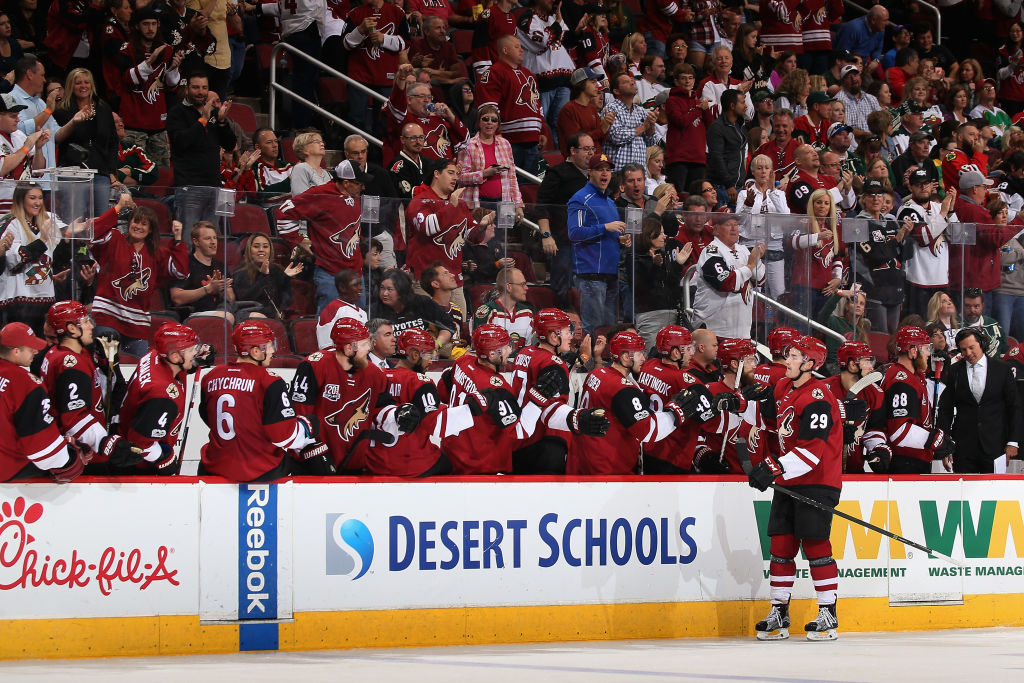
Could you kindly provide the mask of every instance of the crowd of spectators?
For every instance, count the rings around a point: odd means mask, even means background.
[[[0,138],[3,224],[0,305],[4,321],[22,320],[42,334],[45,307],[59,298],[78,297],[137,355],[146,348],[151,312],[176,317],[317,317],[323,329],[344,309],[393,326],[423,325],[436,337],[445,357],[457,355],[474,323],[493,321],[529,342],[526,321],[541,300],[573,311],[595,342],[610,325],[634,321],[649,347],[659,328],[674,321],[727,336],[754,336],[785,320],[775,309],[754,305],[755,289],[851,339],[891,333],[910,315],[940,326],[950,344],[964,321],[987,328],[995,354],[1009,336],[1024,336],[1022,217],[1024,199],[1024,14],[1005,4],[960,0],[942,8],[941,31],[916,2],[872,1],[863,17],[836,1],[651,0],[454,2],[268,3],[184,0],[14,3],[0,17]],[[286,104],[277,128],[239,126],[233,103],[252,69],[266,101],[257,49],[279,39],[357,80],[339,102],[318,85],[319,69],[297,57],[286,72],[289,88],[348,120],[367,135],[351,134],[297,100]],[[81,239],[69,215],[56,215],[40,172],[55,165],[94,168],[92,211],[100,216],[127,191],[140,200],[158,198],[170,211],[125,204],[120,228]],[[265,214],[265,229],[226,231],[216,211],[221,187]],[[955,309],[939,318],[932,304],[941,293]],[[981,291],[981,310],[968,315],[969,295]],[[340,148],[345,162],[328,164],[328,147]],[[372,217],[364,210],[367,196],[382,198]]]

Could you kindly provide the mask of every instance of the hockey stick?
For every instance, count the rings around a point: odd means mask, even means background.
[[[729,426],[731,419],[728,413],[725,414],[725,427],[722,444],[720,449],[719,458],[720,463],[724,465],[724,453],[726,445],[731,437],[729,436],[730,430]],[[735,375],[733,387],[734,392],[738,390],[741,380],[743,368],[743,360],[741,359],[740,364]],[[740,422],[740,428],[742,425],[742,418]]]
[[[860,391],[867,387],[868,385],[873,384],[883,379],[883,375],[877,371],[873,371],[856,382],[849,390],[846,396],[847,400],[856,397]]]
[[[98,340],[102,348],[104,355],[107,360],[107,376],[108,384],[105,399],[105,417],[108,427],[112,424],[112,395],[116,381],[114,373],[120,371],[115,365],[119,344],[119,340],[106,337],[99,337]]]
[[[964,563],[954,558],[877,526],[785,487],[770,482],[769,487],[776,491],[789,496],[798,501],[833,515],[838,516],[880,534],[924,552],[930,557],[937,557],[959,567],[966,567]],[[741,456],[740,461],[745,473],[749,475],[753,468],[746,443],[737,442],[736,447]]]
[[[180,463],[184,461],[185,448],[189,431],[191,415],[195,404],[196,393],[199,387],[202,368],[197,367],[194,378],[189,402],[184,419],[184,424],[179,448],[178,457]]]

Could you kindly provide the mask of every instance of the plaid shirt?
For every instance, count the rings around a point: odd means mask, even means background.
[[[460,151],[458,157],[460,170],[458,185],[466,188],[461,198],[470,206],[477,206],[479,199],[479,186],[485,182],[483,172],[487,167],[483,145],[478,135],[474,135]],[[500,135],[495,135],[495,160],[499,165],[507,166],[508,170],[500,173],[502,201],[511,202],[517,207],[522,207],[524,204],[517,181],[514,159],[510,143]]]
[[[613,99],[601,113],[602,117],[609,111],[613,111],[616,115],[610,128],[603,149],[612,161],[615,170],[619,170],[627,163],[637,163],[646,169],[646,153],[647,147],[655,144],[655,135],[636,136],[636,129],[645,123],[648,110],[636,104],[630,109],[617,99]]]
[[[846,112],[846,123],[860,130],[868,130],[867,123],[868,115],[881,108],[876,97],[862,90],[861,95],[859,99],[843,89],[836,94],[836,98],[844,104]]]
[[[705,46],[709,46],[716,42],[721,37],[716,35],[716,30],[713,23],[714,17],[720,13],[720,0],[688,0],[687,5],[696,14],[703,13],[703,16],[695,18],[690,25],[691,40]]]

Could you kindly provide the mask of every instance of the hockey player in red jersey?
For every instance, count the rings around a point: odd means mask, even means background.
[[[553,425],[557,403],[565,404],[570,394],[569,377],[570,368],[561,354],[569,355],[573,334],[571,318],[565,312],[554,308],[546,308],[538,312],[533,321],[533,326],[538,336],[538,343],[521,349],[515,358],[512,376],[512,390],[521,406],[526,402],[530,388],[550,383],[554,388],[551,399],[533,436],[523,442],[513,456],[515,472],[519,474],[565,474],[568,449],[576,447],[576,443],[566,431]],[[587,431],[596,426],[590,423],[595,420],[592,410],[576,411],[569,418],[577,420],[575,431]],[[599,418],[602,425],[607,423],[607,418]],[[575,355],[569,360],[575,362]],[[581,418],[585,424],[579,424]]]
[[[438,444],[441,439],[452,436],[472,427],[474,417],[469,405],[450,407],[442,403],[436,386],[424,372],[437,355],[436,341],[430,334],[418,328],[408,328],[399,334],[396,341],[397,354],[400,358],[395,367],[384,370],[392,399],[399,404],[412,406],[424,416],[416,427],[407,434],[394,434],[395,440],[380,439],[372,441],[366,459],[367,470],[374,475],[410,477],[423,477],[452,473],[451,461],[442,453]]]
[[[866,472],[887,473],[892,454],[884,433],[883,394],[877,385],[871,384],[859,390],[856,403],[848,401],[845,406],[847,430],[851,432],[844,440],[847,444],[844,448],[844,472],[855,473]],[[837,356],[841,370],[840,374],[828,378],[824,381],[838,401],[844,401],[855,384],[874,370],[874,353],[870,346],[860,341],[846,341],[837,349]],[[863,419],[851,409],[851,405],[860,405]]]
[[[898,361],[888,369],[881,385],[885,423],[884,429],[889,438],[892,455],[889,474],[919,474],[931,472],[932,459],[941,459],[952,454],[956,447],[952,437],[933,426],[933,406],[928,393],[925,373],[928,367],[931,350],[931,339],[923,329],[913,326],[903,326],[897,331],[896,338]]]
[[[19,478],[39,476],[47,470],[57,483],[68,483],[81,474],[89,456],[66,439],[60,432],[51,413],[50,399],[40,379],[30,373],[29,368],[36,354],[46,347],[46,342],[34,335],[28,325],[20,322],[12,322],[0,329],[0,432],[5,436],[0,441],[0,483]]]
[[[668,325],[657,333],[655,345],[661,356],[646,361],[641,368],[637,380],[638,385],[648,395],[651,411],[660,411],[681,391],[687,388],[704,396],[709,407],[703,414],[679,426],[666,439],[644,445],[644,472],[648,474],[680,474],[701,471],[701,462],[696,456],[698,452],[698,441],[702,431],[702,422],[712,425],[719,412],[712,408],[712,397],[698,379],[687,371],[694,349],[692,336],[686,328],[676,325]],[[706,448],[699,452],[705,454],[709,452]]]
[[[634,381],[632,375],[641,371],[645,342],[636,332],[628,330],[615,334],[608,343],[613,360],[609,366],[597,368],[588,374],[579,401],[580,408],[602,408],[612,424],[604,437],[579,436],[579,447],[570,451],[566,473],[581,475],[606,474],[630,474],[641,469],[641,449],[661,441],[672,434],[678,426],[698,417],[712,419],[714,410],[707,388],[695,383],[665,403],[663,410],[652,410],[651,401]]]
[[[829,507],[835,507],[840,498],[843,438],[840,405],[826,385],[811,374],[826,360],[826,347],[820,340],[806,336],[791,343],[786,355],[787,375],[774,388],[774,396],[760,403],[766,413],[774,413],[782,455],[778,459],[768,456],[749,472],[750,486],[764,491],[780,476],[784,485]],[[776,492],[772,500],[767,532],[770,537],[770,590],[772,607],[768,617],[755,625],[759,640],[788,639],[790,622],[788,608],[796,571],[795,558],[801,546],[808,560],[819,607],[818,617],[805,626],[808,640],[834,640],[837,636],[836,604],[838,569],[832,555],[830,536],[832,514],[798,502],[789,496]]]
[[[167,322],[160,326],[154,335],[152,350],[140,359],[135,372],[130,380],[120,412],[119,433],[143,450],[143,462],[136,467],[123,470],[120,474],[145,474],[174,475],[180,471],[180,453],[175,453],[174,448],[185,412],[186,374],[197,367],[197,358],[208,349],[201,349],[195,331],[185,325]]]
[[[772,386],[785,377],[786,372],[785,353],[790,343],[802,335],[796,330],[789,327],[781,326],[773,329],[767,336],[767,345],[772,358],[767,362],[761,363],[754,369],[754,377],[757,381],[767,385]]]
[[[366,359],[371,347],[369,331],[365,325],[351,318],[339,318],[334,324],[330,335],[335,347],[311,354],[298,366],[291,385],[291,400],[299,413],[320,419],[320,437],[328,446],[333,463],[339,474],[359,474],[363,470],[370,439],[375,437],[378,425],[394,411],[393,402],[387,388],[388,382],[382,371]]]
[[[200,474],[209,473],[235,481],[272,481],[291,474],[294,460],[305,463],[305,472],[327,476],[334,471],[327,454],[327,446],[318,440],[319,420],[305,416],[296,416],[285,381],[267,371],[275,351],[274,333],[265,323],[252,320],[235,325],[231,336],[239,360],[213,368],[201,381],[200,416],[210,428],[209,440],[202,448]]]
[[[747,395],[755,399],[768,397],[771,391],[770,386],[757,382],[753,375],[757,359],[757,345],[750,339],[732,338],[721,338],[718,345],[718,359],[723,374],[722,379],[708,385],[708,389],[715,397],[715,405],[721,411],[719,419],[712,426],[699,449],[709,449],[710,453],[703,456],[702,461],[720,464],[722,473],[741,474],[743,470],[735,440],[747,441],[749,458],[751,441],[760,451],[760,438],[756,431],[753,440],[748,439],[752,429],[759,429],[762,425],[756,400],[748,404]],[[741,381],[737,386],[737,373]],[[759,452],[756,461],[762,459]]]
[[[142,458],[130,442],[115,434],[109,435],[104,423],[103,402],[103,390],[90,350],[86,348],[93,343],[94,322],[85,306],[78,301],[62,301],[54,304],[47,313],[47,321],[59,342],[47,351],[41,366],[43,384],[52,401],[51,406],[61,432],[84,445],[93,452],[90,469],[91,473],[97,464],[109,462],[116,467],[135,466]]]

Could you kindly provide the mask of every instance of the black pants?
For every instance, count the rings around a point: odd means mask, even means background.
[[[689,162],[673,162],[665,167],[664,171],[667,181],[673,184],[681,195],[688,192],[689,185],[696,181],[704,179],[706,172],[706,165]]]
[[[311,101],[316,101],[316,86],[319,69],[314,65],[300,58],[292,57],[292,89],[300,96]],[[284,41],[298,50],[316,59],[320,59],[321,51],[321,39],[317,23],[313,22],[307,28],[284,37]],[[294,100],[291,108],[292,120],[292,128],[297,130],[308,127],[313,119],[314,111]]]
[[[994,458],[989,454],[983,451],[976,439],[958,443],[953,458],[953,471],[957,473],[974,474],[994,473]]]

